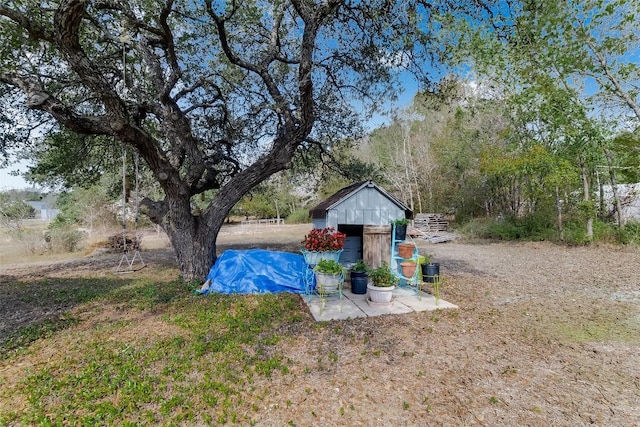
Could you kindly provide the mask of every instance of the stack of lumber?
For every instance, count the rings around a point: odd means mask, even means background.
[[[432,213],[420,213],[415,215],[414,222],[414,226],[418,229],[425,232],[429,232],[448,231],[448,222],[444,214]]]
[[[118,235],[111,236],[106,243],[106,247],[115,251],[120,252],[124,250],[126,245],[126,250],[129,251],[140,250],[140,239],[135,236],[129,235],[126,236],[126,240],[124,239],[122,234],[116,234]]]

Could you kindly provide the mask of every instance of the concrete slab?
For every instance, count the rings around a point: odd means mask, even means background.
[[[375,316],[387,314],[402,314],[432,310],[457,308],[459,307],[440,298],[438,306],[433,295],[423,292],[418,295],[413,288],[398,288],[393,291],[392,304],[388,306],[370,305],[367,301],[368,295],[354,294],[348,290],[344,290],[342,305],[338,296],[327,297],[325,306],[321,307],[321,299],[317,296],[313,296],[310,302],[308,296],[302,296],[309,307],[311,313],[316,321],[343,320],[360,317]]]
[[[401,303],[394,296],[390,305],[386,306],[382,305],[370,305],[366,299],[361,299],[354,301],[354,304],[358,306],[367,316],[377,316],[385,314],[404,314],[411,313],[413,310],[409,307]]]
[[[304,300],[307,304],[313,316],[316,321],[343,320],[360,317],[365,317],[368,315],[360,309],[356,304],[344,296],[341,303],[339,296],[331,296],[326,298],[323,307],[323,302],[320,297],[313,295],[310,302],[307,296],[303,296]]]
[[[420,291],[420,296],[415,295],[407,296],[400,296],[396,297],[399,302],[409,307],[414,311],[418,312],[441,309],[454,308],[458,308],[458,306],[440,299],[437,304],[434,296]]]

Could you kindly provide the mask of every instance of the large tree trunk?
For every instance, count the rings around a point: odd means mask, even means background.
[[[186,282],[195,282],[202,283],[216,259],[216,241],[219,228],[217,230],[209,229],[209,227],[202,227],[198,233],[191,234],[183,230],[173,230],[168,232],[175,252],[181,274],[182,280]]]
[[[215,226],[206,224],[200,217],[195,217],[188,211],[176,209],[169,215],[173,218],[164,224],[165,230],[169,237],[175,252],[182,280],[186,282],[202,282],[216,259],[216,245],[217,235],[221,226],[224,216],[220,220],[215,222]]]
[[[175,251],[182,279],[187,282],[202,282],[216,259],[216,246],[217,236],[226,218],[233,207],[246,193],[270,176],[288,166],[300,137],[292,134],[293,138],[282,137],[275,142],[273,150],[240,173],[219,189],[216,195],[207,208],[198,216],[192,215],[189,196],[176,191],[164,201],[154,206],[153,202],[146,201],[146,205],[151,208],[152,213],[150,217],[152,221],[161,223],[171,241]]]

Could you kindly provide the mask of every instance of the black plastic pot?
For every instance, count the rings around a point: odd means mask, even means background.
[[[422,273],[423,277],[423,282],[430,283],[434,283],[434,277],[440,275],[439,268],[439,263],[431,263],[429,264],[421,264]]]
[[[351,292],[355,294],[366,294],[367,288],[368,276],[366,272],[351,272],[350,274]]]
[[[406,237],[407,225],[405,224],[403,225],[394,225],[395,229],[395,239],[399,241],[402,241],[406,239]]]

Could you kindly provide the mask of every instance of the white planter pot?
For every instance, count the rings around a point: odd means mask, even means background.
[[[367,287],[370,300],[375,303],[390,303],[392,299],[392,292],[395,288],[395,286],[387,287],[379,287],[368,283]]]
[[[341,275],[336,275],[316,272],[316,289],[321,293],[326,293],[337,292],[339,288],[341,277]]]

